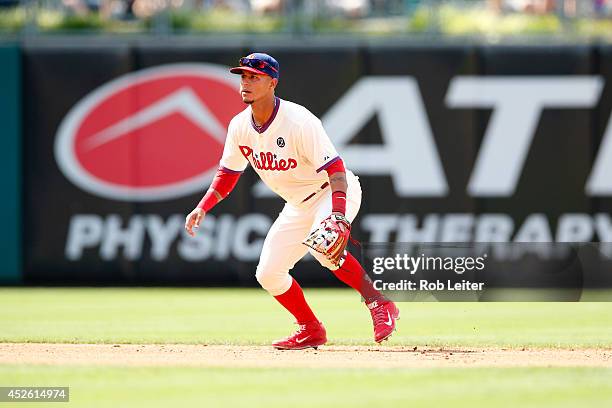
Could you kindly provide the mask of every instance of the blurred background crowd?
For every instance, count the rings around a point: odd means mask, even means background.
[[[37,32],[55,29],[62,30],[87,29],[125,32],[152,29],[169,32],[196,31],[235,32],[359,32],[368,34],[435,33],[450,35],[475,34],[559,34],[594,35],[608,37],[612,35],[612,0],[0,0],[0,32]]]

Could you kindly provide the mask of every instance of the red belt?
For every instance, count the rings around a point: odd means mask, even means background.
[[[314,196],[319,192],[325,188],[329,185],[329,182],[324,182],[326,183],[322,184],[319,190],[311,194],[304,199],[303,198],[302,203],[306,202],[308,200]]]

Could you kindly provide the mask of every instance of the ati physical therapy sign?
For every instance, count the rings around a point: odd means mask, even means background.
[[[532,208],[535,212],[517,217],[502,210],[494,213],[458,211],[443,203],[455,189],[462,188],[464,196],[476,198],[511,198],[516,192],[543,113],[548,109],[594,109],[600,101],[605,80],[598,76],[457,76],[451,79],[445,92],[443,104],[449,110],[485,110],[491,112],[465,186],[451,186],[420,88],[426,85],[409,76],[364,76],[355,82],[322,116],[323,124],[349,168],[364,179],[369,176],[387,176],[391,181],[391,190],[384,200],[396,197],[409,203],[416,198],[440,199],[442,210],[429,213],[396,212],[371,210],[361,212],[358,222],[366,241],[567,241],[612,240],[612,221],[607,213],[566,212],[553,217],[543,208]],[[228,123],[234,115],[245,107],[238,95],[238,78],[228,73],[225,65],[188,63],[162,65],[121,76],[92,91],[72,107],[59,126],[55,141],[55,159],[64,176],[81,190],[104,199],[132,202],[162,202],[203,192],[215,173],[222,150]],[[228,234],[226,239],[216,238],[223,224],[211,217],[201,232],[202,245],[181,236],[181,207],[171,216],[144,213],[125,217],[114,214],[72,214],[65,248],[68,259],[80,259],[83,250],[97,248],[106,260],[122,255],[134,260],[142,255],[143,241],[151,241],[155,260],[164,260],[174,248],[181,248],[186,260],[238,258],[242,260],[255,260],[273,216],[264,212],[232,216],[232,225],[242,226],[243,241]],[[584,184],[576,194],[586,197],[612,197],[612,123],[608,121]],[[378,119],[381,143],[361,144],[351,141],[373,117]],[[273,197],[273,193],[258,181],[254,186],[247,186],[257,198]],[[378,198],[364,189],[364,202],[372,203]]]

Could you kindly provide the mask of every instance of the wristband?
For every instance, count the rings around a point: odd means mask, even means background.
[[[338,212],[344,215],[346,211],[346,193],[341,191],[334,191],[332,194],[332,212]]]

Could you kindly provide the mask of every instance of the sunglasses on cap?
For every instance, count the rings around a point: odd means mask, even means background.
[[[275,72],[279,72],[275,68],[265,61],[253,58],[242,57],[239,61],[240,66],[244,66],[249,67],[256,69],[263,69],[268,68],[274,71]]]

